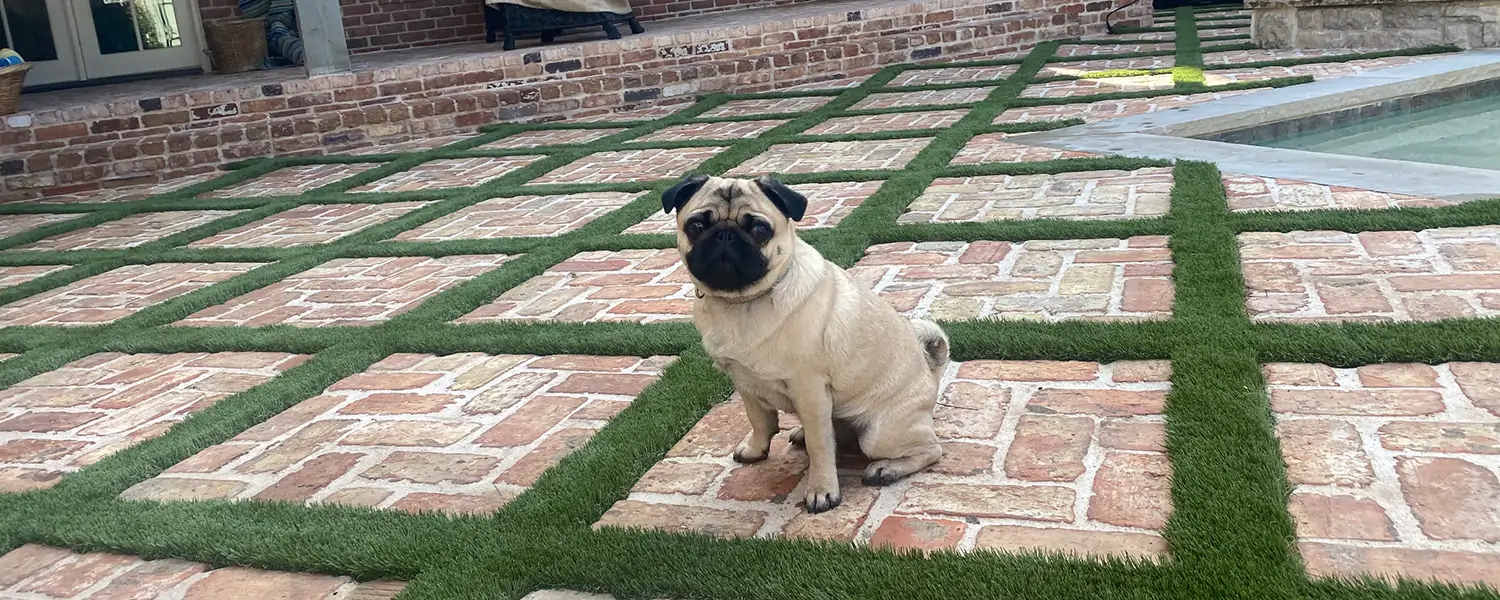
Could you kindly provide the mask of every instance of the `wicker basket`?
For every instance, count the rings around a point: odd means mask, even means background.
[[[237,73],[262,68],[267,56],[267,42],[264,21],[259,19],[240,20],[204,23],[204,27],[211,60],[217,73]]]
[[[17,112],[19,105],[19,97],[27,72],[33,67],[29,62],[0,68],[0,115],[8,115]]]

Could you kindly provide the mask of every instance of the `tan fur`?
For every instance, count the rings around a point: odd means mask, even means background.
[[[700,297],[694,305],[694,318],[708,353],[733,380],[743,400],[753,431],[735,454],[736,461],[749,462],[765,459],[777,427],[777,410],[798,414],[810,459],[806,490],[807,510],[817,512],[837,506],[841,497],[835,470],[835,419],[857,431],[860,450],[873,460],[865,474],[866,483],[885,484],[925,468],[942,457],[931,419],[941,374],[948,357],[948,340],[936,323],[908,320],[797,236],[794,223],[782,214],[753,181],[712,178],[679,210],[678,250],[686,257],[693,243],[680,229],[686,218],[708,209],[719,218],[737,218],[748,210],[774,224],[775,237],[760,249],[770,260],[769,273],[752,287],[735,294],[719,294],[697,281]]]

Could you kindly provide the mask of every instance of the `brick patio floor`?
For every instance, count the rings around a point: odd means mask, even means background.
[[[1053,175],[987,176],[964,178],[939,178],[908,206],[907,212],[897,220],[902,223],[980,221],[1045,218],[1080,219],[1110,219],[1158,217],[1167,213],[1173,181],[1171,168],[1148,168],[1131,172],[1117,171],[1084,171]]]
[[[1097,156],[1090,153],[1077,151],[1061,150],[1039,146],[1025,145],[1025,135],[1014,135],[1002,133],[976,135],[964,148],[957,153],[951,163],[955,165],[1003,162],[1038,162],[1069,158],[1085,158]]]
[[[786,431],[796,420],[787,419],[767,461],[745,466],[728,457],[750,429],[737,399],[713,408],[632,490],[630,497],[615,504],[595,526],[643,527],[741,537],[764,536],[829,539],[903,548],[1024,550],[1157,557],[1166,555],[1166,544],[1158,533],[1171,511],[1167,482],[1171,471],[1163,451],[1164,425],[1160,415],[1171,367],[1164,361],[1113,363],[975,361],[948,366],[943,400],[934,412],[939,436],[945,440],[945,458],[929,470],[882,489],[859,484],[860,457],[840,458],[843,506],[832,512],[809,516],[799,507],[806,454],[786,442]]]
[[[58,223],[78,218],[84,215],[66,214],[23,214],[21,215],[8,215],[4,220],[0,220],[0,239],[6,238],[15,235],[40,227],[51,224]]]
[[[629,150],[597,153],[544,175],[531,183],[540,184],[615,183],[669,179],[685,175],[692,169],[725,149],[721,147],[704,147],[698,148]]]
[[[910,69],[899,74],[888,85],[893,87],[898,86],[914,86],[956,83],[981,82],[1000,80],[1015,73],[1017,66],[1001,66],[999,67],[965,67]]]
[[[796,225],[801,229],[812,229],[834,227],[879,189],[884,181],[866,181],[817,184],[797,184],[789,187],[807,196],[808,203],[803,219]],[[675,233],[677,225],[676,216],[657,212],[648,219],[627,229],[622,233]]]
[[[906,316],[952,320],[987,318],[1057,320],[1074,319],[1111,320],[1158,319],[1170,316],[1173,293],[1170,255],[1165,237],[1150,236],[1121,240],[1113,239],[1006,242],[904,242],[871,246],[849,273],[872,288]]]
[[[1096,122],[1105,119],[1138,115],[1188,106],[1208,101],[1222,99],[1254,92],[1254,90],[1210,92],[1197,94],[1121,100],[1108,100],[1090,103],[1079,103],[1011,108],[1000,114],[995,120],[995,124],[1048,121],[1080,118],[1087,122]]]
[[[398,241],[440,241],[462,239],[489,239],[507,237],[553,236],[577,230],[598,218],[626,205],[642,195],[614,192],[596,192],[577,194],[541,196],[520,196],[489,199],[395,236]]]
[[[1449,318],[1500,315],[1500,227],[1482,227],[1381,232],[1377,231],[1355,234],[1327,231],[1279,233],[1246,233],[1239,236],[1249,311],[1254,319],[1292,321],[1425,321]]]
[[[533,130],[505,137],[499,140],[482,145],[478,148],[485,149],[524,149],[545,146],[572,144],[583,144],[599,140],[606,137],[626,131],[625,129],[571,129],[569,130]]]
[[[952,126],[968,113],[964,110],[943,110],[935,111],[855,116],[833,118],[808,130],[809,135],[837,135],[907,130],[943,129]]]
[[[698,123],[693,123],[669,127],[655,133],[636,139],[642,142],[683,141],[694,140],[731,140],[757,136],[789,121],[786,120],[768,119],[768,120]]]
[[[353,192],[411,192],[476,186],[497,178],[542,158],[542,156],[495,157],[435,160],[423,163],[410,170],[349,190]]]
[[[203,210],[199,211],[185,211],[141,213],[92,227],[72,231],[18,247],[19,250],[47,251],[131,248],[236,214],[240,211]]]
[[[693,286],[675,249],[584,252],[550,268],[543,274],[503,293],[493,302],[458,319],[457,323],[467,323],[508,320],[584,322],[611,321],[630,321],[646,323],[690,319]]]
[[[1314,575],[1436,576],[1449,581],[1500,583],[1500,477],[1500,363],[1378,364],[1340,370],[1321,364],[1274,363],[1264,367],[1289,481],[1295,488],[1288,505],[1297,526],[1300,551]]]
[[[233,394],[247,390],[302,362],[308,357],[282,353],[144,354],[99,354],[67,364],[60,369],[33,377],[0,391],[0,493],[49,487],[65,475],[142,441],[160,436],[176,422]]]
[[[24,283],[46,275],[63,271],[70,267],[63,265],[43,265],[39,266],[0,267],[0,289],[6,288]]]
[[[162,500],[215,499],[253,499],[305,503],[329,503],[413,511],[484,513],[497,509],[532,485],[545,471],[585,443],[674,360],[669,357],[483,355],[470,353],[444,356],[396,354],[333,385],[324,392],[123,492],[123,498]]]
[[[214,235],[192,243],[189,247],[251,248],[256,247],[293,247],[327,243],[355,233],[365,228],[388,221],[425,205],[421,202],[399,202],[401,203],[307,205],[276,214],[261,220]]]
[[[1256,210],[1281,211],[1341,209],[1372,209],[1437,207],[1457,204],[1451,201],[1407,196],[1346,187],[1322,185],[1292,180],[1230,173],[1225,173],[1223,179],[1231,211],[1239,212]]]
[[[306,165],[282,168],[260,177],[246,181],[240,184],[205,194],[206,198],[234,198],[268,196],[283,196],[296,195],[338,182],[379,166],[379,163],[351,163],[347,164],[326,164]]]
[[[165,598],[188,600],[220,600],[234,598],[317,600],[390,600],[404,589],[406,583],[395,581],[354,582],[351,578],[302,573],[293,573],[233,567],[215,569],[209,565],[173,559],[145,560],[138,557],[105,553],[82,554],[51,547],[27,544],[0,557],[0,598],[90,599]]]
[[[741,176],[774,173],[807,173],[872,169],[900,169],[915,157],[931,141],[930,137],[881,141],[830,142],[817,142],[774,146],[765,153],[746,162],[727,172],[727,176]]]
[[[876,93],[850,107],[856,110],[923,106],[973,103],[982,100],[996,88],[990,87],[976,87],[944,90],[935,90],[916,92],[886,93]]]
[[[0,327],[28,325],[81,326],[105,324],[134,314],[143,309],[247,272],[261,265],[256,263],[156,263],[148,265],[129,265],[58,288],[0,306]]]
[[[831,101],[832,97],[808,97],[804,98],[737,100],[728,102],[721,106],[703,113],[701,118],[714,118],[759,115],[792,114],[814,110]]]

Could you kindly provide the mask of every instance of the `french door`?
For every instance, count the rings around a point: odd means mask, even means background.
[[[191,0],[0,0],[0,24],[3,28],[5,46],[13,48],[34,65],[26,81],[28,86],[107,78],[201,66],[203,62],[195,2]]]

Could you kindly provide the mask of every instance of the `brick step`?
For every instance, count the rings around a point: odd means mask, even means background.
[[[362,55],[352,73],[305,78],[293,70],[179,79],[28,95],[23,112],[6,118],[0,138],[0,200],[10,201],[164,180],[213,170],[223,163],[252,157],[337,152],[425,136],[457,133],[493,122],[574,119],[693,99],[703,93],[761,91],[871,73],[881,67],[904,62],[965,59],[1024,50],[1041,41],[1101,33],[1109,3],[1062,0],[987,3],[974,0],[891,0],[884,2],[820,2],[657,22],[647,34],[615,40],[572,40],[546,47],[501,51],[494,45],[473,44]],[[1146,7],[1126,17],[1145,20]]]

